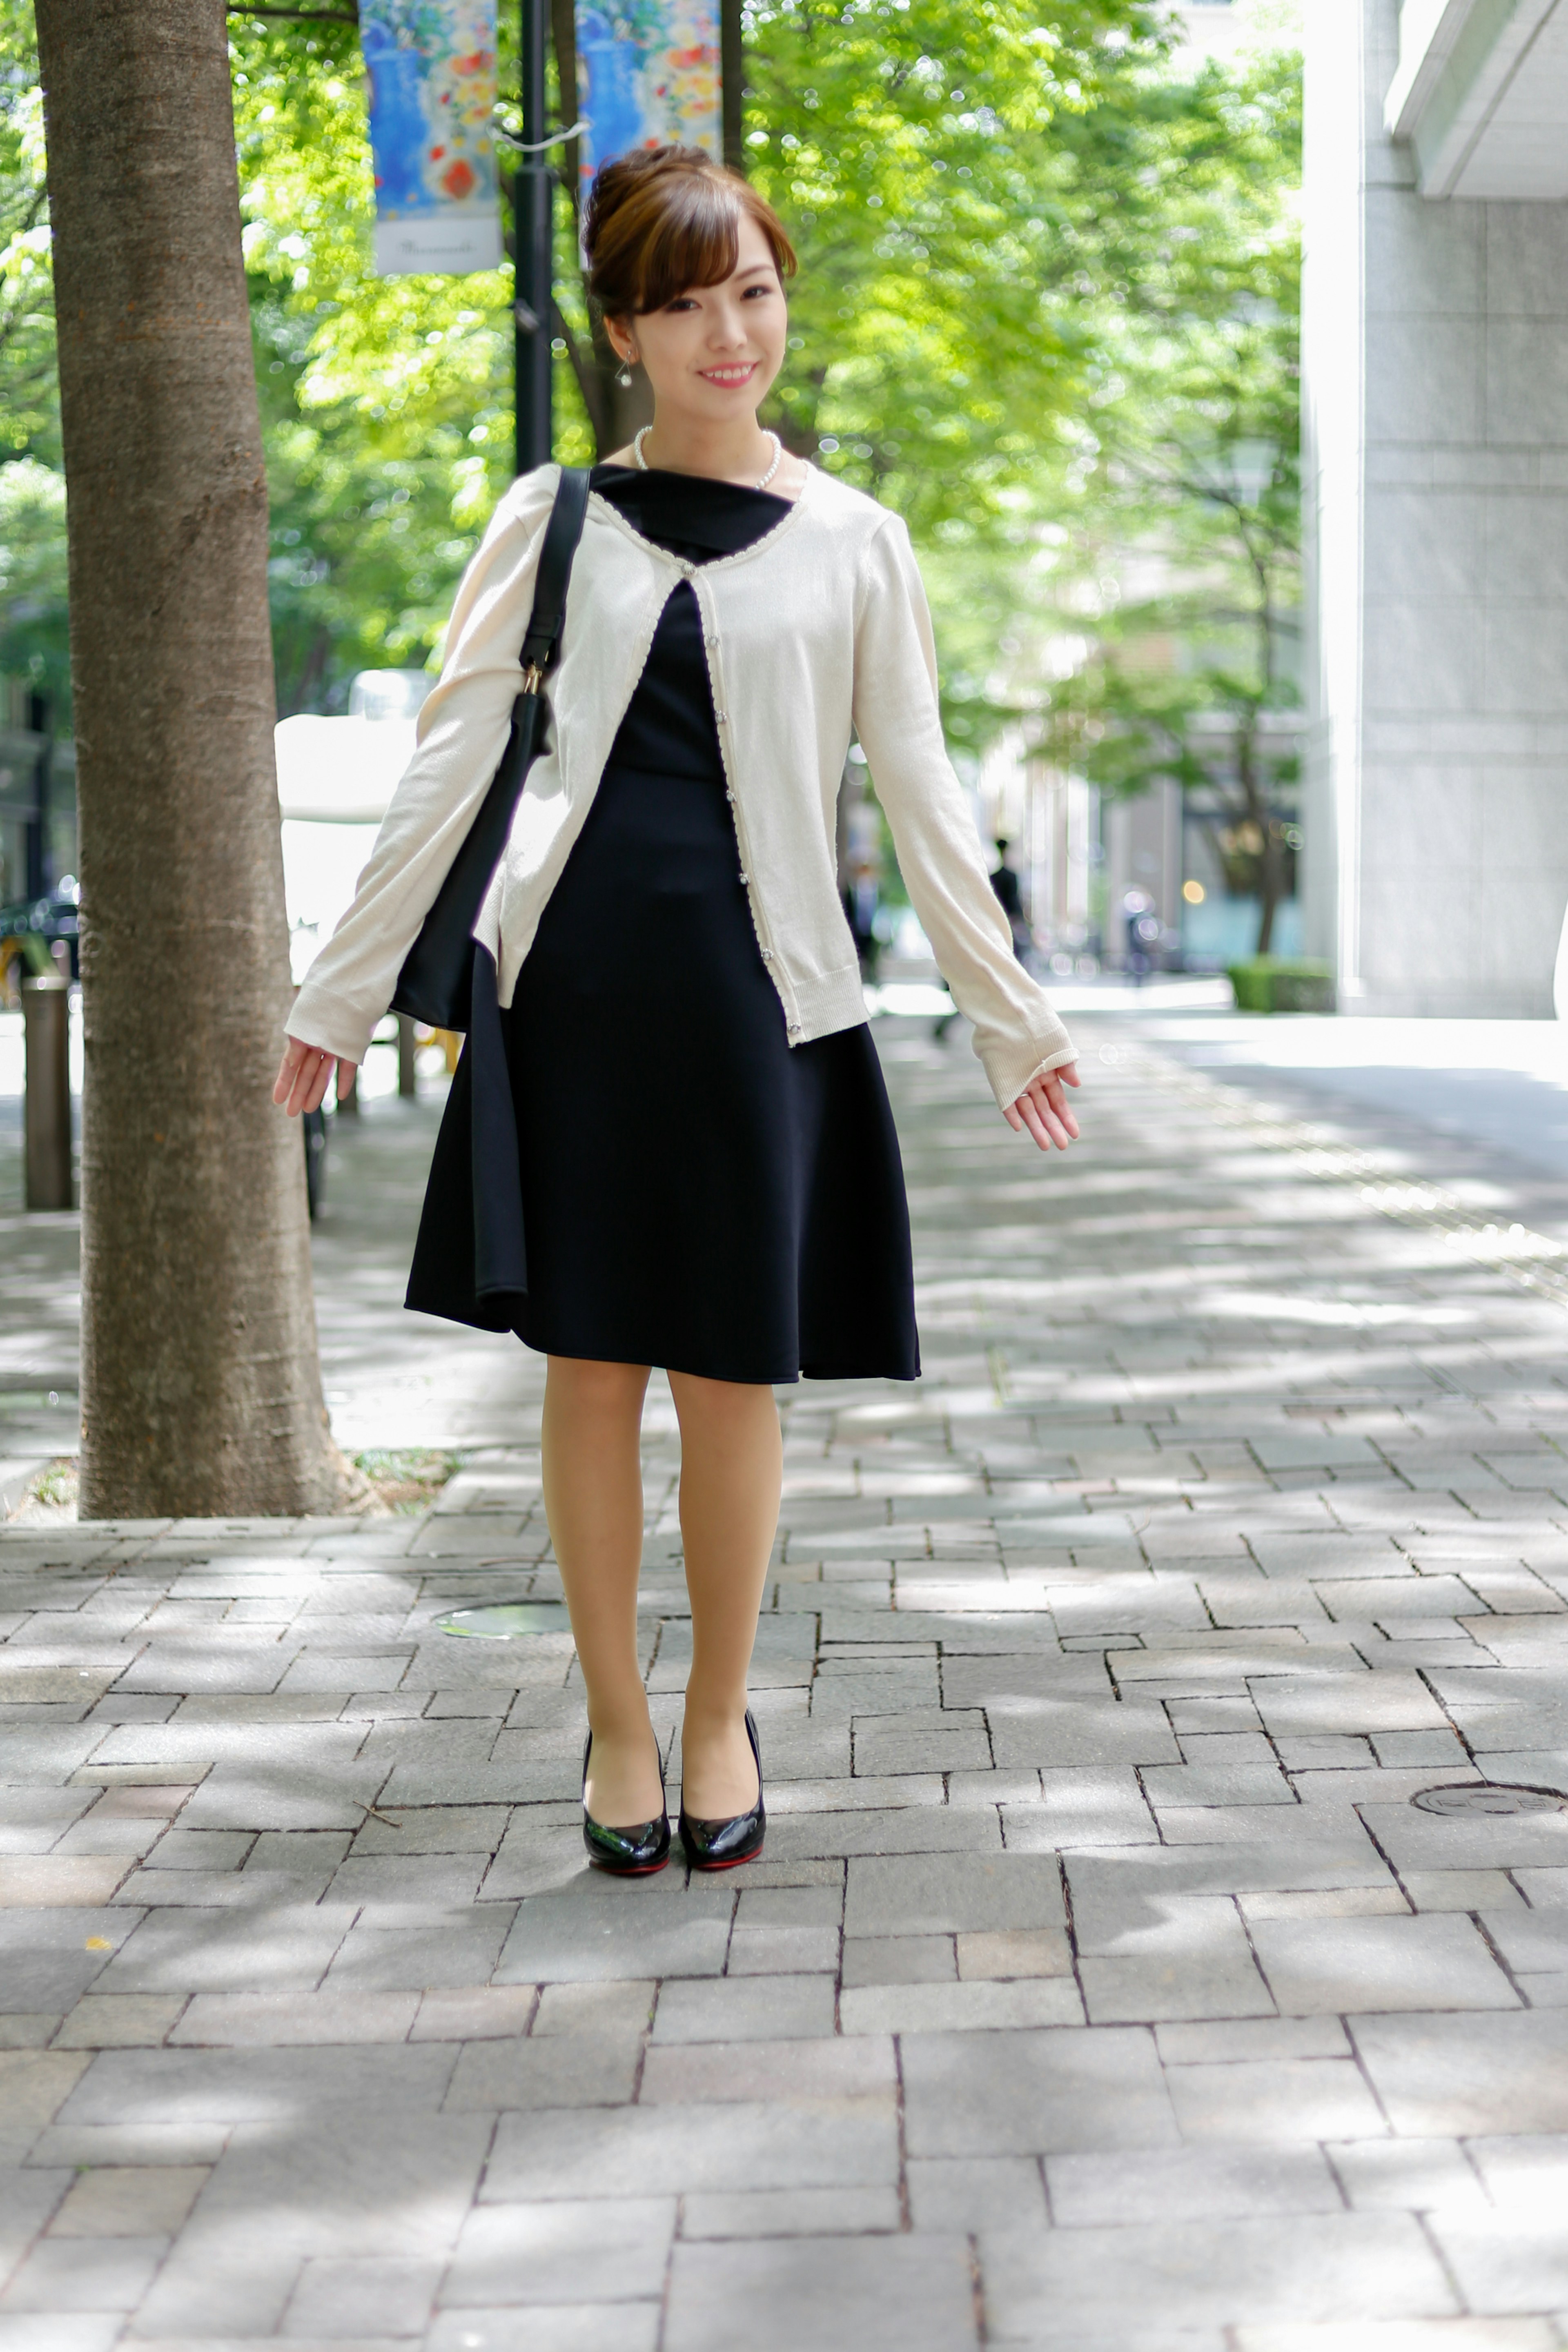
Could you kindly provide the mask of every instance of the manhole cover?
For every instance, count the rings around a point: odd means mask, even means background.
[[[1515,1816],[1568,1811],[1568,1798],[1553,1790],[1523,1786],[1472,1783],[1441,1786],[1418,1792],[1409,1800],[1415,1808],[1438,1815],[1454,1817]]]
[[[475,1606],[451,1612],[436,1620],[437,1628],[451,1635],[503,1638],[570,1631],[570,1619],[565,1605],[542,1601],[518,1601]]]

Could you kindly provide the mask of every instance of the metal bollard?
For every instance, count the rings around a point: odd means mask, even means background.
[[[69,1085],[69,982],[62,977],[25,978],[22,988],[26,1053],[25,1114],[26,1206],[29,1210],[57,1210],[72,1208],[71,1097]]]
[[[397,1019],[398,1095],[404,1098],[413,1098],[416,1097],[416,1024],[410,1016],[399,1013]]]

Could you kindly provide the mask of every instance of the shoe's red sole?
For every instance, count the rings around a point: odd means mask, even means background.
[[[647,1865],[640,1865],[628,1868],[622,1868],[589,1858],[589,1866],[608,1875],[622,1876],[649,1875],[656,1874],[669,1865],[668,1854],[662,1861]]]
[[[693,1870],[711,1874],[740,1867],[752,1861],[761,1858],[763,1850],[760,1847],[752,1853],[729,1860],[718,1862],[691,1862],[689,1865]]]

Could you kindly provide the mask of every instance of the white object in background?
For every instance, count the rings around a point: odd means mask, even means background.
[[[1558,945],[1553,975],[1553,1002],[1555,1016],[1560,1021],[1568,1020],[1568,911],[1565,912]]]
[[[300,714],[279,722],[274,730],[292,979],[298,985],[351,903],[382,819],[416,748],[416,715],[432,681],[426,672],[362,672],[353,682],[347,718]]]
[[[279,722],[275,731],[279,803],[284,817],[314,822],[379,822],[415,750],[415,724],[412,719],[336,718],[300,714]]]

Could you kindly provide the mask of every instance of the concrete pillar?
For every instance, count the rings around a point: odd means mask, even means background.
[[[1383,106],[1399,59],[1396,0],[1310,0],[1308,57],[1303,375],[1310,717],[1303,797],[1307,947],[1336,963],[1344,1010],[1395,1013],[1550,1016],[1554,954],[1568,898],[1568,205],[1419,194],[1414,152],[1384,132]]]

